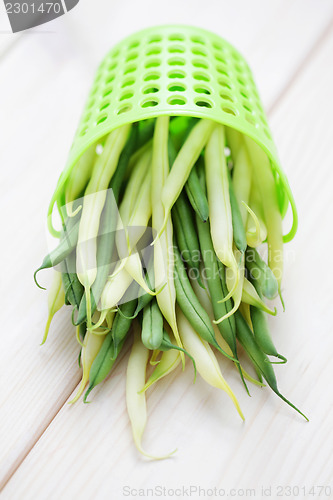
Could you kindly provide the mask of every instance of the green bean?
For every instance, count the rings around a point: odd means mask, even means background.
[[[212,120],[201,119],[193,128],[190,133],[179,152],[176,158],[169,174],[166,179],[162,189],[162,193],[161,197],[164,208],[164,219],[159,231],[158,238],[166,228],[167,221],[172,208],[184,186],[194,165],[197,161],[209,138],[216,125]]]
[[[140,312],[142,310],[152,301],[154,296],[150,294],[146,293],[144,293],[139,295],[137,305],[133,314],[133,315],[129,316],[125,316],[121,309],[117,310],[125,319],[127,319],[131,320],[136,318]],[[153,290],[154,276],[153,261],[151,261],[145,276],[146,281],[150,289]]]
[[[64,287],[65,293],[65,305],[72,305],[75,309],[79,308],[82,297],[84,293],[84,288],[78,279],[76,273],[72,271],[75,270],[76,255],[75,251],[71,251],[73,252],[66,258],[62,264],[62,279]]]
[[[40,270],[47,269],[55,266],[61,263],[72,251],[75,247],[78,238],[79,224],[80,217],[78,215],[74,217],[68,217],[66,224],[64,224],[59,245],[46,256],[43,261],[40,267],[36,270],[34,274],[34,278],[36,285],[40,288],[45,290],[45,288],[40,285],[37,280],[37,275]]]
[[[135,128],[137,125],[138,129],[138,132],[137,141],[135,149],[136,152],[139,149],[149,141],[153,136],[155,124],[155,118],[151,119],[144,120],[136,123],[134,123]]]
[[[197,225],[201,251],[206,275],[206,279],[209,291],[212,301],[214,316],[216,320],[229,313],[232,308],[231,299],[221,302],[228,294],[225,278],[225,266],[216,257],[211,238],[210,231],[209,222],[203,223],[197,215]],[[238,360],[236,341],[236,328],[234,314],[227,317],[225,321],[218,323],[217,325],[222,336],[229,346],[235,359]],[[249,392],[239,362],[236,365],[239,371],[242,382],[248,394]]]
[[[177,242],[183,258],[187,254],[186,262],[189,267],[194,270],[194,274],[201,284],[199,269],[200,258],[199,243],[197,235],[192,212],[190,207],[188,204],[185,193],[182,190],[172,210],[172,218],[176,235]],[[177,154],[171,137],[169,135],[168,147],[169,165],[173,165]]]
[[[202,189],[200,183],[197,170],[197,164],[201,162],[203,163],[203,158],[204,157],[200,156],[196,165],[192,169],[187,181],[185,185],[186,194],[195,212],[196,212],[203,222],[207,222],[209,215],[209,210],[208,203],[206,195]]]
[[[270,362],[276,364],[286,363],[288,361],[285,357],[278,353],[276,348],[272,340],[269,329],[265,313],[257,307],[250,306],[250,312],[251,320],[253,328],[254,336],[257,343],[261,350],[266,354],[277,358],[283,360],[279,362]],[[260,298],[262,298],[258,284],[253,279],[253,284]]]
[[[191,360],[193,364],[195,374],[194,381],[195,383],[196,375],[196,364],[194,358],[184,349],[172,343],[169,335],[165,329],[163,329],[163,337],[162,342],[159,347],[158,350],[164,352],[173,349],[181,351],[188,356]]]
[[[308,418],[295,406],[280,393],[277,386],[277,382],[272,365],[264,352],[260,349],[249,327],[240,312],[238,310],[235,314],[237,333],[237,337],[255,366],[261,373],[273,391],[285,402],[299,413],[308,421]]]
[[[91,299],[91,315],[95,312],[110,270],[110,263],[114,245],[116,226],[117,228],[117,215],[114,210],[115,206],[114,201],[118,203],[121,185],[123,180],[130,157],[136,144],[138,131],[137,126],[133,126],[130,136],[120,156],[118,165],[110,184],[110,188],[113,192],[114,198],[110,193],[107,197],[105,206],[102,215],[100,235],[98,238],[97,251],[97,275],[95,281],[92,286],[90,291]],[[75,324],[77,325],[86,320],[86,295],[84,294],[81,301],[77,319]]]
[[[119,347],[126,336],[128,332],[132,322],[133,321],[125,316],[132,316],[136,307],[137,299],[133,299],[120,305],[119,308],[123,314],[119,314],[119,310],[117,313],[114,320],[112,328],[113,345],[111,351],[111,358],[114,359],[117,357],[119,351]]]
[[[159,348],[163,339],[163,316],[161,312],[155,298],[143,309],[142,330],[141,336],[143,344],[149,349],[154,350]]]
[[[192,270],[192,273],[199,281],[201,285],[199,268],[200,262],[200,256],[199,243],[192,213],[190,208],[186,200],[184,193],[182,192],[173,208],[172,217],[174,225],[174,229],[179,249],[183,258],[186,262],[188,266]]]
[[[212,301],[215,320],[230,312],[231,304],[230,298],[227,302],[220,302],[226,295],[226,285],[223,291],[221,277],[224,276],[224,267],[222,263],[216,258],[210,234],[209,222],[203,223],[197,215],[196,219],[202,258],[206,275],[208,287]],[[237,359],[235,324],[234,316],[229,316],[224,322],[217,324],[222,336],[229,346],[235,358]]]
[[[263,352],[268,355],[273,356],[277,358],[283,360],[279,362],[274,362],[277,364],[286,363],[287,359],[283,356],[277,352],[276,347],[275,347],[270,334],[266,317],[263,311],[253,306],[250,306],[251,321],[253,326],[254,337],[258,345]]]
[[[171,134],[173,138],[173,141],[176,147],[177,151],[181,148],[184,142],[187,138],[190,132],[198,121],[198,119],[193,117],[185,116],[178,116],[171,119],[169,129]]]
[[[243,253],[245,253],[247,247],[247,243],[246,234],[240,210],[234,191],[230,174],[230,172],[228,176],[229,184],[229,194],[232,217],[233,235],[233,239],[237,248]]]
[[[87,398],[91,391],[108,376],[111,371],[122,348],[126,339],[126,337],[122,340],[118,346],[117,352],[117,356],[111,357],[111,353],[113,348],[113,343],[112,332],[110,331],[105,337],[103,344],[91,367],[89,377],[89,385],[87,390],[84,396],[84,402],[87,403]]]
[[[125,342],[131,324],[131,320],[126,319],[117,312],[114,320],[111,331],[107,333],[100,350],[91,367],[89,377],[89,385],[84,397],[84,402],[87,402],[87,398],[92,389],[104,380],[109,374]],[[135,308],[136,300],[132,300],[120,306],[124,313],[131,314]]]
[[[239,361],[226,353],[219,345],[216,340],[215,334],[208,314],[203,307],[197,297],[191,285],[177,247],[175,247],[175,282],[177,302],[184,315],[201,338],[211,344],[225,356],[233,361],[237,362]]]
[[[278,283],[276,278],[273,272],[264,261],[260,256],[256,249],[252,248],[248,248],[246,254],[246,265],[249,271],[251,276],[256,283],[260,290],[263,295],[269,299],[272,299],[276,297],[278,293]]]

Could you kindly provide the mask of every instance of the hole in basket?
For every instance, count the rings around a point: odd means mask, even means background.
[[[83,122],[86,123],[90,120],[91,116],[91,115],[90,111],[89,114],[88,112],[84,118]]]
[[[234,101],[233,97],[229,94],[225,93],[220,93],[220,97],[224,100],[232,102],[234,102]]]
[[[137,52],[133,52],[129,54],[128,55],[126,58],[126,62],[129,62],[134,60],[137,59],[138,55],[138,53]]]
[[[212,44],[214,49],[222,51],[223,49],[222,45],[216,42],[212,42],[214,43]]]
[[[192,50],[192,52],[194,55],[203,56],[201,57],[206,57],[207,55],[206,51],[202,48],[198,47],[194,47]]]
[[[132,98],[134,94],[132,93],[134,92],[127,92],[123,94],[122,94],[119,99],[119,101],[127,100],[128,99]]]
[[[195,43],[204,45],[205,43],[203,39],[199,37],[192,36],[191,39],[192,42]]]
[[[117,65],[117,62],[114,62],[110,64],[108,70],[109,71],[111,71],[115,69]]]
[[[87,109],[91,109],[95,102],[95,99],[94,98],[90,100],[87,106]]]
[[[118,57],[119,53],[119,50],[117,49],[113,51],[110,55],[110,57],[114,58]]]
[[[206,94],[209,95],[211,94],[211,90],[209,88],[202,86],[198,86],[194,87],[195,92],[202,94]]]
[[[184,36],[178,33],[173,33],[175,34],[172,34],[167,38],[171,41],[184,41]]]
[[[232,55],[235,61],[242,61],[241,57],[237,52],[233,51],[232,50]]]
[[[80,131],[80,134],[79,134],[81,137],[85,135],[88,129],[89,128],[85,127]]]
[[[207,100],[201,98],[197,100],[195,100],[195,104],[200,107],[212,108],[213,106],[211,102]]]
[[[208,74],[204,73],[200,73],[198,72],[193,74],[194,79],[201,81],[206,81],[206,82],[210,81],[210,78]]]
[[[238,83],[242,86],[246,86],[246,85],[243,79],[239,78],[237,78]]]
[[[225,79],[219,79],[218,82],[221,87],[231,90],[232,88],[231,84],[230,83],[230,82]]]
[[[241,65],[240,64],[236,64],[235,67],[236,71],[241,74],[243,74],[243,69]]]
[[[248,112],[251,113],[252,111],[248,104],[246,103],[242,103],[243,108]]]
[[[145,64],[145,68],[149,68],[158,67],[161,63],[161,61],[157,59],[149,61]]]
[[[103,94],[103,97],[106,97],[112,93],[112,87],[107,87],[109,88],[106,88]]]
[[[220,54],[218,53],[213,54],[215,55],[215,59],[219,62],[226,65],[227,63],[226,59]]]
[[[128,79],[124,81],[123,82],[121,86],[121,88],[123,88],[133,85],[135,82],[135,80],[131,78],[129,79]]]
[[[181,83],[173,83],[168,86],[168,90],[171,92],[182,92],[186,90],[186,86]]]
[[[255,118],[250,114],[246,113],[245,118],[248,122],[249,123],[255,126],[257,126],[257,124]]]
[[[185,65],[185,60],[181,58],[172,58],[168,60],[168,64],[171,66],[177,66],[175,65],[181,66]]]
[[[131,42],[128,47],[129,50],[134,49],[138,47],[140,43],[138,40],[134,40],[136,41]]]
[[[222,105],[222,111],[224,111],[226,113],[230,114],[234,116],[237,116],[237,110],[230,106],[226,106]]]
[[[102,111],[108,107],[109,107],[110,103],[109,101],[104,101],[106,102],[102,103],[99,109],[101,111]]]
[[[168,97],[167,103],[171,105],[182,105],[186,104],[186,99],[182,96],[173,96],[169,98]]]
[[[106,122],[107,116],[108,115],[104,115],[100,117],[98,117],[96,124],[97,125],[98,125],[104,122],[105,120]]]
[[[117,112],[118,115],[129,111],[132,109],[132,105],[131,104],[127,104],[123,106],[118,109]]]
[[[229,77],[229,76],[228,72],[227,72],[225,67],[218,65],[216,68],[218,72],[222,75],[227,76],[225,77]]]
[[[142,108],[153,107],[157,106],[159,102],[157,100],[149,99],[150,100],[143,101],[141,104],[141,106]]]
[[[240,94],[244,99],[248,100],[250,99],[247,93],[243,91],[241,91]]]
[[[204,60],[200,60],[196,59],[195,61],[194,59],[192,63],[194,67],[199,68],[208,69],[209,66],[208,65]]]
[[[125,67],[124,72],[125,76],[127,74],[133,73],[132,72],[136,71],[137,67],[135,65],[132,65]]]
[[[183,53],[185,52],[185,48],[183,46],[179,45],[173,45],[168,47],[168,51],[171,53]]]
[[[111,76],[110,74],[106,81],[106,84],[108,84],[112,82],[115,78],[115,74],[111,74]]]
[[[159,47],[153,47],[149,49],[146,53],[147,56],[156,55],[157,55],[161,53],[161,48]]]
[[[162,37],[158,35],[153,35],[148,41],[149,44],[160,42],[162,39]]]
[[[168,75],[169,78],[176,79],[181,79],[185,78],[186,74],[183,72],[179,70],[180,71],[171,71]]]
[[[151,73],[147,73],[144,77],[144,81],[149,81],[156,80],[160,78],[160,74],[156,72],[149,72]]]
[[[145,88],[144,87],[143,94],[150,94],[155,93],[159,91],[159,87],[157,86],[149,86]]]

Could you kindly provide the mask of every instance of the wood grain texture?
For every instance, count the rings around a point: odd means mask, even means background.
[[[332,297],[328,251],[331,247],[332,179],[331,167],[333,156],[331,145],[333,104],[330,97],[333,80],[331,65],[333,35],[326,38],[307,62],[306,55],[321,37],[332,17],[332,3],[323,1],[319,10],[315,1],[281,1],[248,3],[240,0],[234,3],[209,1],[203,14],[193,1],[193,23],[221,33],[238,46],[251,62],[267,108],[275,102],[270,120],[280,155],[295,195],[300,214],[300,229],[296,240],[286,247],[285,299],[288,310],[271,321],[272,332],[281,350],[290,360],[287,366],[277,368],[281,391],[310,416],[311,422],[306,424],[268,390],[252,389],[252,398],[247,398],[230,364],[221,359],[224,373],[239,397],[246,419],[243,425],[226,395],[210,388],[200,379],[193,385],[193,371],[189,362],[184,374],[179,369],[150,392],[148,400],[149,420],[144,443],[149,452],[162,453],[178,447],[177,455],[167,461],[151,463],[138,456],[133,444],[125,406],[124,381],[127,353],[116,367],[111,378],[92,394],[92,405],[62,406],[78,382],[80,372],[75,362],[78,351],[68,312],[63,310],[54,321],[48,343],[38,349],[46,316],[46,296],[33,285],[31,274],[46,250],[44,215],[51,192],[64,163],[94,68],[108,47],[123,36],[146,25],[171,21],[188,22],[188,2],[169,2],[170,13],[164,18],[154,10],[152,2],[141,2],[146,14],[140,17],[136,3],[126,1],[112,6],[100,1],[106,16],[91,12],[89,26],[99,24],[99,30],[88,30],[89,5],[85,2],[63,20],[57,20],[57,32],[23,37],[0,62],[3,77],[0,82],[2,164],[9,166],[1,171],[4,195],[1,200],[3,223],[5,245],[0,249],[4,265],[3,290],[3,347],[0,353],[2,407],[0,429],[0,473],[5,482],[26,457],[4,490],[3,498],[121,498],[123,486],[140,487],[191,485],[254,488],[259,492],[261,486],[332,484],[332,433],[329,416],[332,405],[331,376],[332,327],[329,314]],[[232,26],[241,10],[243,15],[236,31]],[[223,12],[221,23],[211,12]],[[115,28],[105,30],[109,22]],[[132,16],[125,16],[130,7]]]

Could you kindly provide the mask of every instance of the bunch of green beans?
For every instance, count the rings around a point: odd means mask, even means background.
[[[144,451],[141,442],[146,422],[146,391],[155,383],[172,372],[189,357],[194,368],[209,384],[226,392],[243,418],[236,396],[222,374],[221,367],[231,362],[250,395],[246,381],[263,387],[263,379],[277,395],[306,418],[302,413],[279,392],[273,366],[287,361],[277,348],[278,338],[273,343],[266,314],[276,314],[268,302],[281,295],[282,271],[282,221],[287,207],[279,201],[286,196],[278,191],[283,188],[267,157],[253,141],[232,129],[204,119],[164,116],[127,125],[110,133],[88,150],[53,197],[61,213],[62,229],[52,229],[52,234],[59,234],[59,244],[46,256],[34,275],[37,286],[37,272],[54,267],[54,279],[48,296],[49,314],[43,340],[47,338],[52,318],[63,305],[71,306],[73,323],[80,348],[79,363],[83,373],[81,382],[72,403],[82,395],[85,403],[92,390],[107,378],[132,341],[127,371],[126,392],[127,405],[136,447],[146,456],[158,459]],[[243,369],[245,359],[252,364],[252,375]],[[268,249],[268,260],[262,257]]]

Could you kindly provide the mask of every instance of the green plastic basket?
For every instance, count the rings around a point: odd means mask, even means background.
[[[250,68],[240,53],[226,41],[215,34],[195,27],[175,25],[148,28],[128,37],[116,45],[106,56],[99,67],[75,136],[66,167],[61,176],[51,204],[51,211],[59,193],[65,184],[72,167],[87,148],[121,125],[163,115],[184,115],[213,120],[238,130],[250,137],[264,149],[270,159],[274,173],[280,202],[281,214],[285,215],[289,200],[293,214],[293,222],[291,230],[284,237],[284,241],[290,241],[297,230],[297,214],[292,194],[286,177],[281,167],[262,104]]]

